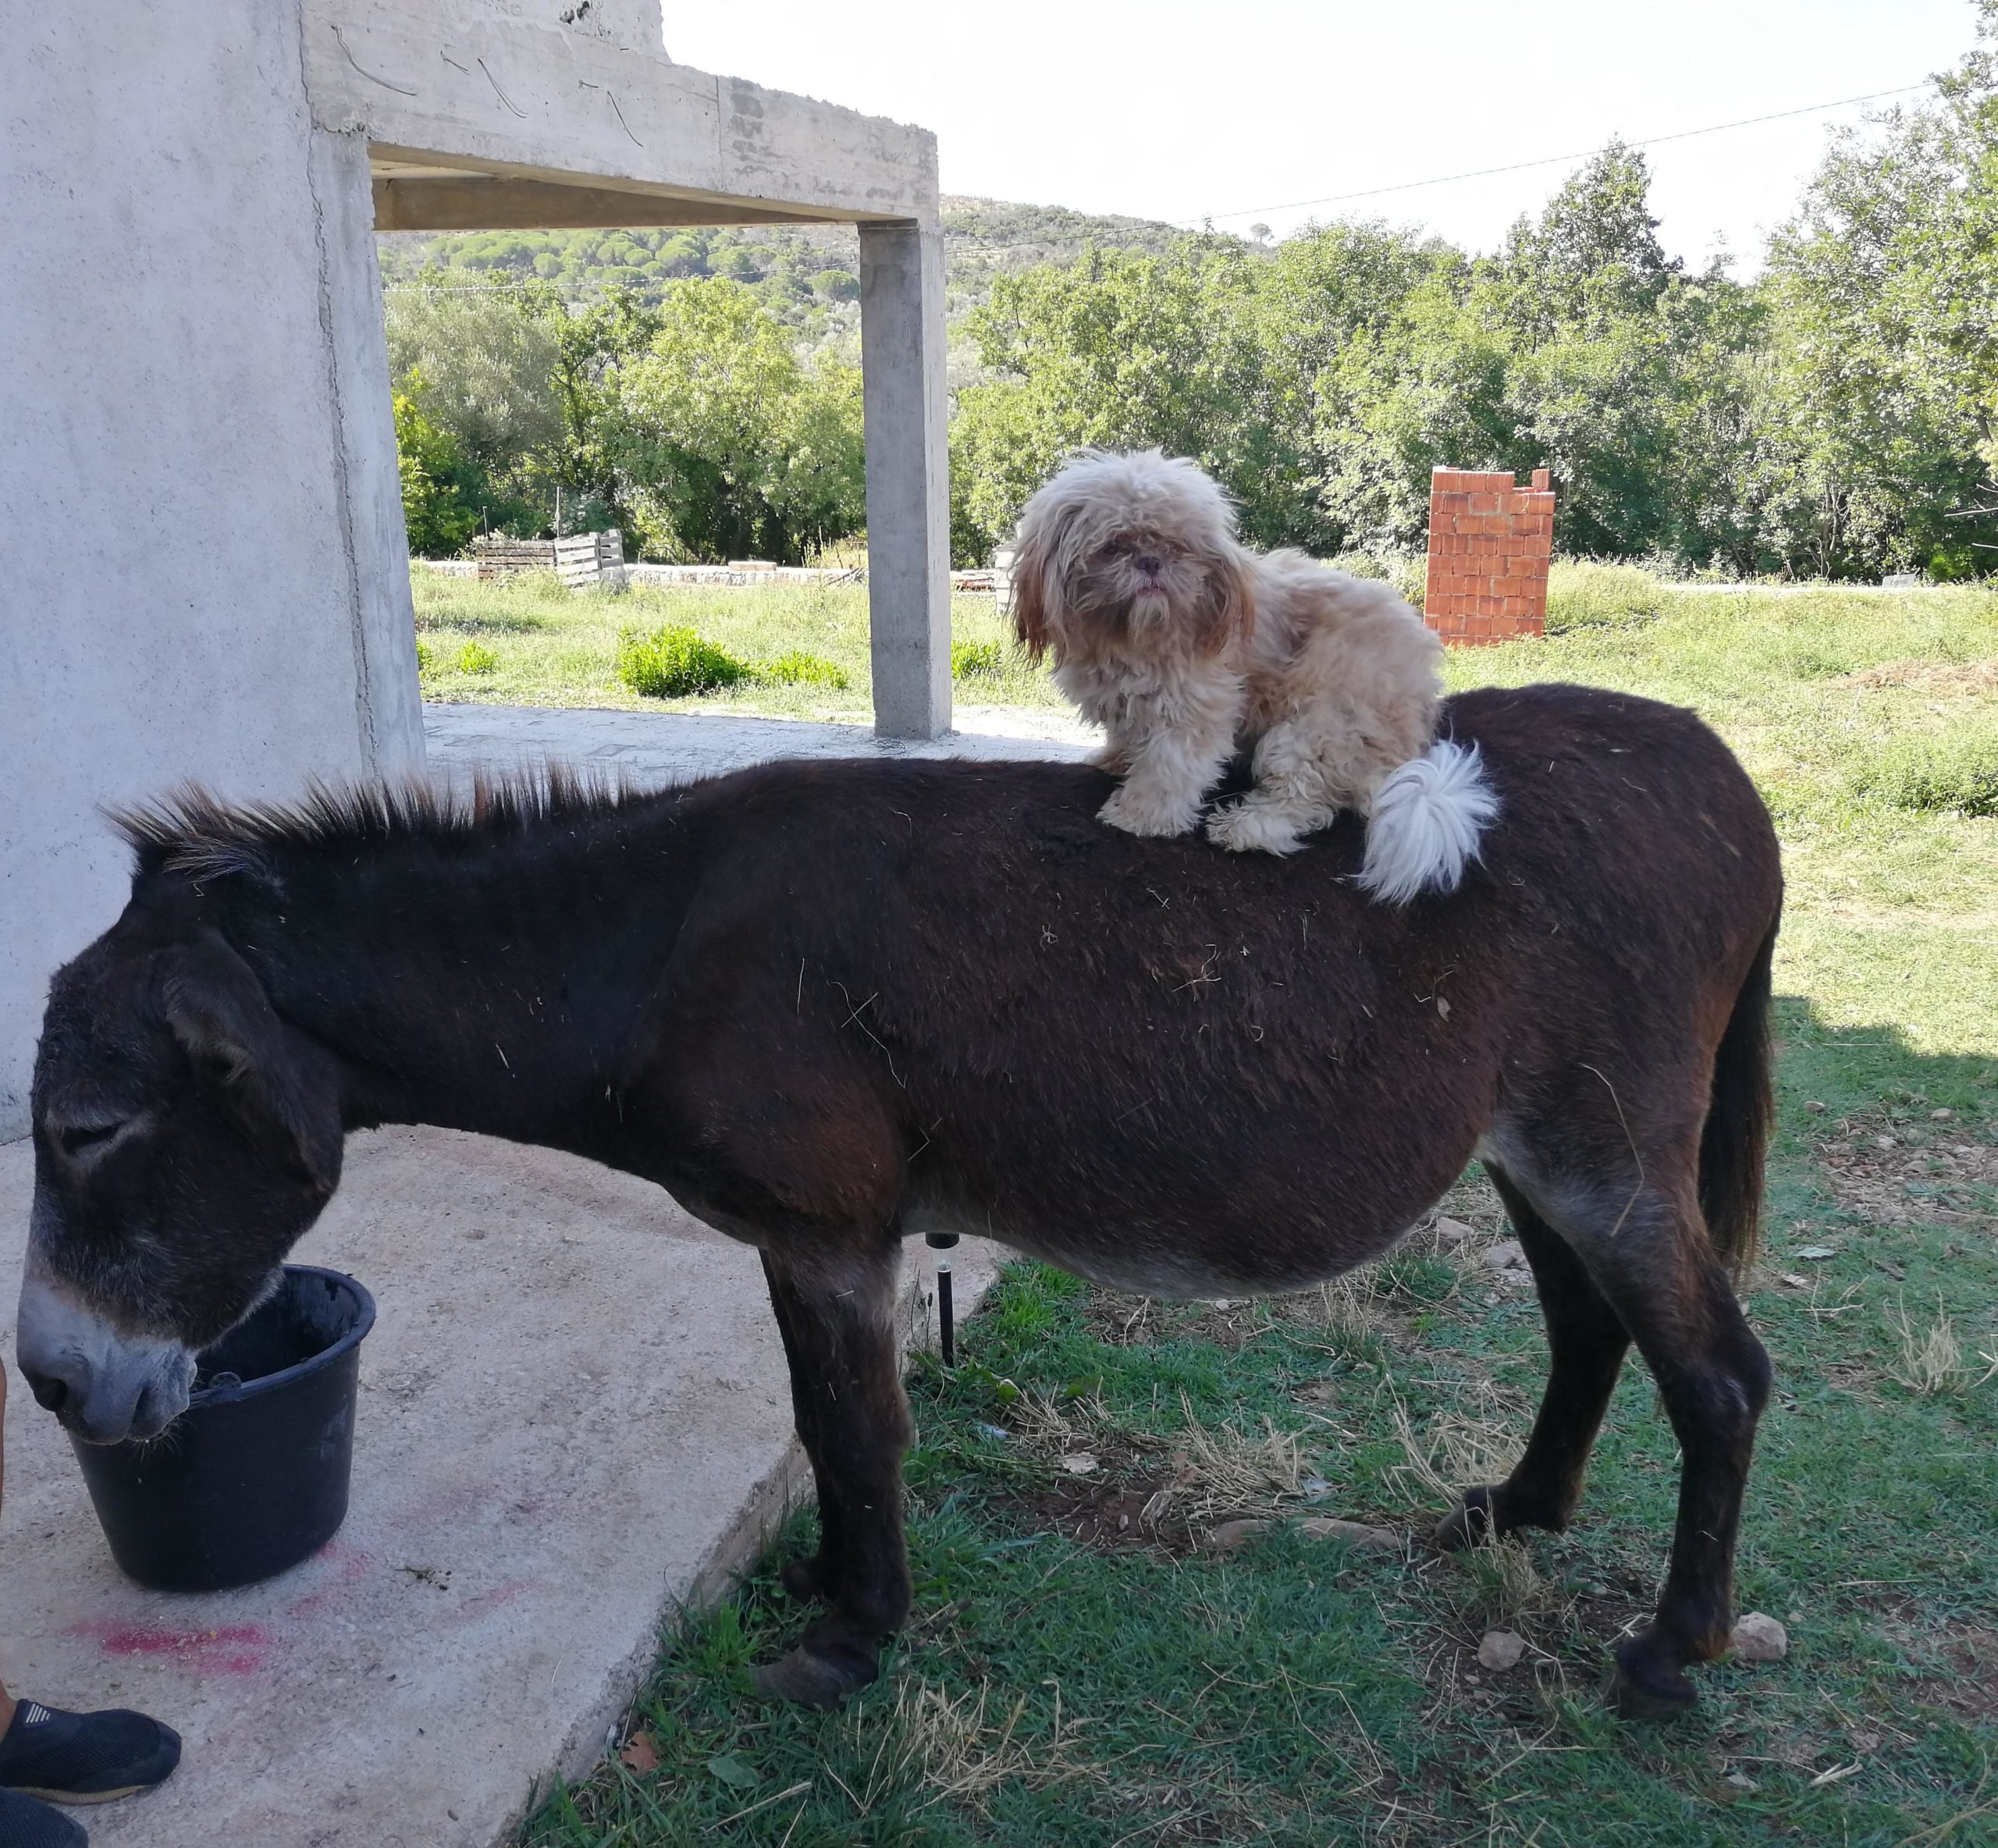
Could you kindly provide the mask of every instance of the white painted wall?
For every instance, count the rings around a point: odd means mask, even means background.
[[[87,6],[10,9],[0,73],[0,1138],[24,1129],[30,1066],[48,975],[116,918],[127,887],[126,858],[97,812],[193,777],[235,796],[292,794],[312,772],[338,777],[418,766],[423,748],[361,138],[314,131],[307,108],[297,7],[276,0],[96,0]]]

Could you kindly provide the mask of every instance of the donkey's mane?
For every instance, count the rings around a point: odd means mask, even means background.
[[[297,801],[227,803],[199,784],[185,784],[159,798],[108,810],[109,820],[136,853],[138,872],[176,871],[210,878],[272,871],[271,855],[285,850],[379,846],[399,841],[460,848],[515,837],[544,824],[594,818],[618,809],[639,793],[627,783],[551,762],[531,770],[501,774],[478,771],[466,781],[334,784],[314,779]]]

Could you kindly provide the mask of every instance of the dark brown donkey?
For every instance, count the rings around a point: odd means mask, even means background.
[[[155,1432],[185,1403],[190,1356],[245,1313],[338,1183],[345,1132],[386,1121],[433,1123],[565,1149],[656,1181],[695,1215],[760,1249],[819,1492],[821,1548],[791,1580],[828,1605],[766,1685],[819,1703],[867,1683],[908,1606],[898,1478],[909,1427],[896,1370],[891,1305],[900,1240],[933,1227],[981,1232],[1104,1283],[1157,1295],[1236,1295],[1310,1286],[1385,1251],[1477,1155],[1494,1175],[1537,1278],[1552,1354],[1548,1391],[1522,1462],[1503,1484],[1472,1487],[1440,1530],[1444,1544],[1570,1519],[1612,1383],[1633,1342],[1652,1370],[1683,1454],[1679,1522],[1655,1622],[1618,1648],[1622,1699],[1655,1713],[1694,1699],[1684,1668],[1726,1647],[1737,1524],[1769,1369],[1730,1285],[1754,1242],[1769,1098],[1767,996],[1781,888],[1776,839],[1754,788],[1722,744],[1688,713],[1630,697],[1554,686],[1457,698],[1445,723],[1480,746],[1504,809],[1463,887],[1394,910],[1356,894],[1361,833],[1348,819],[1285,860],[1122,834],[1096,821],[1110,780],[1079,766],[859,762],[775,765],[645,798],[502,788],[454,808],[416,795],[325,797],[293,812],[229,811],[194,798],[126,821],[139,865],[125,915],[54,981],[32,1094],[37,1179],[19,1346],[36,1396],[90,1440]]]

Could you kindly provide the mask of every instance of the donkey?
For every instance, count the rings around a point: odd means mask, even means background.
[[[771,1693],[825,1704],[869,1682],[910,1603],[899,1494],[908,1433],[891,1315],[901,1239],[924,1230],[973,1230],[1106,1285],[1177,1297],[1292,1291],[1383,1253],[1478,1157],[1497,1185],[1535,1275],[1552,1352],[1547,1391],[1521,1462],[1502,1484],[1471,1486],[1438,1531],[1444,1547],[1568,1522],[1626,1349],[1634,1342],[1655,1377],[1683,1453],[1678,1525],[1655,1620],[1616,1647],[1616,1697],[1633,1713],[1680,1712],[1696,1697],[1685,1668],[1727,1647],[1736,1530],[1769,1369],[1730,1284],[1754,1248],[1770,1097],[1768,994],[1782,889],[1776,840],[1754,787],[1720,741],[1690,713],[1633,697],[1551,685],[1462,695],[1445,709],[1448,729],[1479,748],[1503,811],[1462,888],[1392,909],[1356,891],[1363,830],[1346,817],[1294,858],[1224,855],[1202,838],[1142,840],[1096,822],[1111,780],[1080,765],[863,761],[774,764],[647,796],[588,791],[560,777],[443,794],[318,791],[297,808],[226,808],[194,792],[122,818],[138,862],[127,909],[53,981],[32,1090],[36,1180],[18,1349],[34,1393],[80,1438],[104,1443],[158,1433],[186,1404],[194,1356],[251,1310],[337,1186],[346,1132],[385,1122],[434,1124],[560,1148],[655,1181],[699,1218],[759,1250],[818,1491],[821,1540],[786,1583],[827,1608],[761,1678]]]

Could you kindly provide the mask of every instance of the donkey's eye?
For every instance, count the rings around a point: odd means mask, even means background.
[[[58,1142],[66,1154],[74,1157],[112,1141],[124,1125],[120,1122],[99,1125],[72,1125],[59,1132]]]

